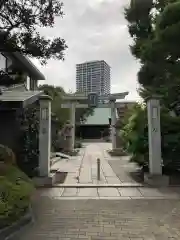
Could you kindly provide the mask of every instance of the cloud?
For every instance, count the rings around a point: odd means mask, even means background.
[[[131,42],[128,32],[127,25],[123,13],[125,4],[127,4],[127,0],[66,0],[64,3],[64,10],[65,14],[64,18],[57,18],[55,26],[52,30],[48,28],[41,29],[42,34],[50,37],[57,36],[61,36],[67,41],[68,49],[66,53],[64,62],[60,61],[50,60],[46,66],[42,67],[37,60],[33,60],[36,64],[46,76],[46,83],[50,84],[63,86],[67,90],[75,90],[75,64],[91,60],[104,60],[111,66],[112,70],[111,88],[112,92],[130,91],[129,99],[133,99],[138,97],[136,90],[138,88],[136,75],[139,67],[139,65],[132,56],[129,50],[129,46]]]

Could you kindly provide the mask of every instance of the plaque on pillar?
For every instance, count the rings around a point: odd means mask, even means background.
[[[97,93],[89,93],[88,96],[88,106],[91,107],[97,107],[98,105],[99,100],[98,95]]]

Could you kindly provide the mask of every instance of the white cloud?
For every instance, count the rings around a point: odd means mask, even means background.
[[[105,60],[112,68],[112,92],[130,91],[129,99],[139,98],[136,91],[137,87],[137,80],[136,76],[139,66],[137,62],[133,58],[129,50],[129,45],[131,42],[123,13],[125,4],[127,4],[127,0],[66,0],[64,3],[64,10],[65,14],[64,18],[57,18],[55,28],[51,29],[44,28],[41,31],[44,35],[52,37],[53,36],[61,36],[67,41],[68,49],[66,53],[64,62],[60,61],[50,60],[46,66],[42,67],[37,60],[33,60],[46,76],[46,83],[50,84],[63,86],[67,90],[71,89],[75,91],[75,65],[84,61],[93,60]]]

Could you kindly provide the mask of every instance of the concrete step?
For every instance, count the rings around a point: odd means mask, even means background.
[[[52,158],[51,159],[50,166],[52,166],[59,161],[63,159],[60,157],[54,157]]]
[[[53,187],[62,188],[98,188],[96,187],[101,188],[129,188],[127,187],[131,188],[144,187],[144,185],[143,184],[135,183],[129,183],[113,184],[97,184],[99,183],[95,184],[82,184],[79,183],[75,184],[54,184]]]
[[[54,186],[59,184],[60,183],[62,184],[63,183],[67,176],[67,172],[61,172],[61,171],[57,169],[58,170],[55,170],[51,171],[50,175],[47,177],[34,177],[33,180],[35,186],[38,187],[44,187],[49,188],[54,187]]]

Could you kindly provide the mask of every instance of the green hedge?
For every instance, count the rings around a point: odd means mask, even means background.
[[[0,228],[10,225],[24,215],[27,210],[28,210],[34,188],[32,183],[30,179],[22,172],[20,170],[13,166],[0,163]]]
[[[136,105],[131,111],[131,115],[125,120],[124,125],[120,133],[123,140],[124,149],[129,153],[131,157],[131,161],[136,162],[140,166],[148,166],[149,159],[148,136],[147,108],[140,105]],[[167,110],[163,109],[161,111],[161,137],[162,153],[163,165],[168,168],[176,170],[177,166],[180,166],[180,162],[179,158],[180,154],[180,117],[171,117]]]

